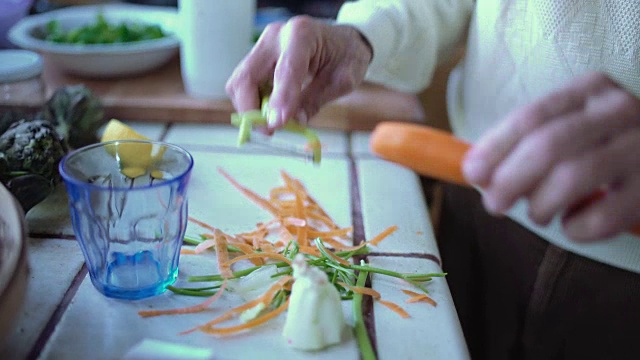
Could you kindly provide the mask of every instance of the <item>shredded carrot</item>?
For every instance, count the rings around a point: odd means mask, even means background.
[[[296,205],[296,217],[303,219],[306,218],[305,210],[304,208],[303,197],[297,192],[295,193]],[[307,226],[297,227],[297,240],[299,244],[305,244],[307,241]]]
[[[396,304],[392,302],[380,299],[377,300],[377,301],[391,310],[395,312],[403,318],[410,318],[410,316],[403,308]]]
[[[175,309],[157,310],[153,310],[139,311],[138,314],[142,317],[151,317],[163,315],[185,314],[201,312],[205,310],[213,303],[221,297],[223,293],[226,288],[227,283],[228,282],[224,281],[218,291],[214,295],[210,297],[205,301],[199,304],[190,307]]]
[[[197,253],[193,250],[195,249],[184,248],[181,248],[180,253],[182,255],[194,255]]]
[[[301,245],[300,244],[299,251],[301,253],[306,254],[318,257],[321,257],[322,254],[318,248],[309,246]]]
[[[350,233],[353,231],[352,227],[346,227],[348,228],[337,229],[329,231],[309,231],[309,237],[313,238],[320,237],[345,237]]]
[[[215,246],[216,245],[216,241],[213,239],[208,239],[197,245],[194,251],[197,254],[199,254],[210,248]]]
[[[381,297],[380,293],[373,289],[365,287],[357,286],[350,285],[342,282],[337,282],[343,287],[347,288],[355,293],[366,295],[370,296],[377,300],[381,298]]]
[[[406,294],[406,295],[413,296],[413,297],[421,295],[422,294],[411,290],[403,289],[402,288],[402,292]]]
[[[217,259],[218,263],[218,269],[222,277],[226,279],[234,277],[230,265],[228,262],[229,257],[226,240],[221,231],[220,232],[217,228],[214,233],[215,249]]]
[[[188,219],[189,221],[198,225],[204,228],[213,232],[215,229],[214,227],[208,224],[193,217],[189,216]]]
[[[270,312],[257,317],[245,323],[237,325],[224,328],[214,328],[208,327],[200,330],[208,334],[219,335],[229,335],[254,328],[274,318],[286,310],[289,304],[289,298],[287,301],[274,310]]]
[[[218,168],[218,172],[222,174],[228,181],[242,193],[251,200],[264,209],[270,212],[272,215],[277,216],[279,215],[279,211],[268,201],[242,185],[238,182],[221,168]]]
[[[376,246],[383,240],[388,236],[397,230],[399,228],[395,225],[389,227],[376,236],[372,239],[368,241],[368,243],[374,246]]]
[[[179,333],[182,335],[190,333],[199,329],[201,330],[209,328],[217,324],[230,320],[235,316],[262,303],[266,305],[272,300],[277,291],[283,289],[287,283],[291,281],[292,277],[290,276],[285,276],[272,285],[263,295],[253,300],[232,309],[226,312],[220,316],[207,323],[186,331]]]
[[[292,261],[280,254],[276,253],[264,252],[254,253],[242,255],[226,261],[227,264],[230,265],[236,262],[247,259],[260,258],[270,258],[276,260],[282,261],[290,265]]]
[[[253,249],[250,245],[243,243],[234,243],[234,246],[239,247],[237,248],[245,254],[251,254],[253,253]],[[260,258],[252,258],[254,259],[249,259],[252,263],[253,264],[257,266],[260,266],[265,264],[264,260]]]
[[[431,298],[425,294],[419,294],[417,295],[412,297],[406,300],[406,303],[425,302],[429,303],[430,304],[435,307],[437,305],[436,301]]]

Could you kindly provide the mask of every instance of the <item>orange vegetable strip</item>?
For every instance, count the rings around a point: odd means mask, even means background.
[[[196,254],[199,254],[210,248],[215,246],[216,242],[214,239],[208,239],[198,244],[194,250]]]
[[[184,308],[175,309],[155,310],[149,310],[139,311],[138,314],[142,317],[151,317],[163,315],[186,314],[200,312],[205,310],[213,303],[220,298],[225,290],[227,285],[227,281],[224,281],[221,286],[215,294],[203,302],[199,304],[192,306]]]
[[[406,294],[406,295],[413,296],[413,297],[421,295],[422,294],[411,290],[403,289],[402,288],[402,292]]]
[[[211,231],[214,231],[215,229],[214,227],[204,222],[193,217],[189,216],[188,219],[189,221],[198,225],[202,227]]]
[[[239,256],[227,261],[227,264],[230,265],[239,261],[247,259],[258,258],[268,258],[285,262],[288,264],[291,264],[291,260],[280,254],[276,253],[264,252],[260,252],[262,253],[257,253],[247,254]]]
[[[331,229],[335,229],[339,227],[333,222],[333,220],[326,216],[322,214],[312,211],[307,214],[308,218],[320,221],[321,222],[325,225]]]
[[[262,299],[262,303],[266,305],[270,303],[277,292],[285,287],[285,285],[293,279],[293,277],[289,275],[282,277],[267,290],[260,298]]]
[[[207,328],[201,329],[204,333],[215,335],[229,335],[237,333],[245,330],[249,330],[258,326],[274,318],[280,314],[287,309],[289,303],[289,299],[287,301],[274,310],[261,316],[255,318],[245,323],[237,325],[224,328]]]
[[[296,199],[296,217],[303,219],[306,219],[303,196],[296,191],[295,201]],[[297,238],[298,244],[307,244],[307,235],[308,231],[306,226],[297,228]]]
[[[258,305],[263,302],[263,298],[260,297],[241,305],[226,312],[220,316],[202,325],[196,327],[179,333],[181,335],[185,335],[193,332],[199,330],[230,320],[235,315]]]
[[[372,239],[368,241],[368,243],[374,246],[376,246],[383,240],[388,236],[397,230],[399,228],[395,225],[389,227],[376,236]]]
[[[253,247],[250,245],[243,243],[234,243],[234,247],[235,246],[241,251],[245,254],[249,254],[253,253]],[[254,265],[259,266],[264,265],[264,260],[259,258],[254,258],[256,259],[250,259],[250,260]]]
[[[299,248],[299,252],[304,254],[313,255],[311,256],[321,257],[322,255],[320,251],[315,247],[300,245]]]
[[[346,237],[346,236],[353,231],[352,227],[346,227],[348,228],[337,229],[329,231],[315,231],[311,230],[309,231],[308,236],[313,238],[318,237]]]
[[[322,241],[326,244],[330,245],[334,250],[341,251],[355,251],[360,249],[366,246],[367,244],[368,243],[364,242],[357,246],[351,246],[343,244],[341,242],[334,240],[330,238],[323,238]]]
[[[218,263],[218,269],[221,276],[226,279],[234,277],[230,265],[228,262],[229,257],[226,240],[221,231],[217,230],[214,233],[215,251]]]
[[[181,248],[180,253],[180,254],[185,255],[194,255],[197,253],[193,250],[195,249],[184,248]]]
[[[429,303],[430,304],[435,307],[437,305],[436,301],[431,298],[425,294],[419,294],[416,296],[414,296],[406,300],[406,303],[425,302]]]
[[[230,183],[244,195],[261,207],[271,213],[275,216],[279,216],[279,212],[277,208],[273,206],[270,202],[249,189],[245,187],[238,182],[221,168],[218,168],[218,172],[222,174]]]
[[[375,128],[370,137],[370,148],[374,153],[383,158],[408,167],[421,174],[445,181],[468,186],[461,169],[462,161],[470,145],[455,137],[451,133],[422,125],[394,122],[381,122]]]
[[[289,225],[291,225],[297,227],[302,227],[307,226],[307,222],[305,219],[296,217],[287,217],[283,219],[283,223]]]
[[[380,299],[381,297],[380,293],[373,289],[365,287],[357,286],[350,285],[342,282],[338,282],[340,285],[351,290],[352,291],[359,294],[371,296],[375,299]]]
[[[233,318],[237,314],[254,307],[261,303],[266,304],[270,303],[278,290],[283,289],[288,282],[292,279],[292,276],[285,276],[272,285],[264,294],[257,298],[242,305],[236,307],[226,312],[220,316],[207,323],[181,333],[182,334],[187,334],[200,329],[204,329],[229,320]]]
[[[392,302],[380,299],[376,300],[381,304],[385,306],[395,312],[403,318],[410,318],[410,315],[402,308],[398,305]]]

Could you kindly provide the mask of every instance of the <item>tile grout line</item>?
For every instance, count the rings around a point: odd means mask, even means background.
[[[358,245],[366,240],[364,226],[359,185],[359,180],[356,163],[352,149],[352,133],[349,131],[347,141],[348,150],[347,154],[350,170],[349,168],[351,196],[351,213],[353,228],[353,233],[354,245]],[[362,309],[366,328],[375,353],[377,354],[377,344],[375,324],[375,316],[372,298],[368,296],[363,296]],[[366,286],[371,287],[370,278],[368,276]],[[358,260],[363,258],[366,262],[367,255],[355,258]]]
[[[85,264],[83,264],[71,283],[60,302],[54,311],[49,320],[45,325],[30,351],[26,359],[37,359],[41,354],[50,339],[63,316],[76,294],[82,282],[85,278],[88,272],[88,270]]]

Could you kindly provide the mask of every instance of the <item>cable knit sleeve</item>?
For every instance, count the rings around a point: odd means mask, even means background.
[[[347,2],[341,8],[337,19],[337,23],[355,26],[367,39],[373,48],[374,56],[367,73],[366,79],[398,90],[410,92],[419,92],[430,84],[434,70],[440,61],[447,57],[464,36],[474,4],[474,0],[362,0],[355,2]]]

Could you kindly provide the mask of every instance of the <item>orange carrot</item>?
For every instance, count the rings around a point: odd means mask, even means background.
[[[202,303],[190,307],[175,309],[157,310],[153,310],[139,311],[138,314],[142,317],[150,317],[164,315],[187,314],[200,312],[205,310],[213,303],[221,297],[223,293],[226,288],[227,283],[228,282],[224,281],[218,291],[212,296]]]
[[[419,294],[417,295],[412,297],[406,300],[406,303],[425,302],[429,303],[430,304],[435,307],[437,304],[434,300],[425,294]]]
[[[374,246],[376,246],[383,240],[388,236],[397,230],[399,228],[395,225],[389,227],[376,236],[372,239],[368,241],[368,243]]]
[[[288,300],[274,310],[270,312],[263,315],[257,317],[245,323],[237,325],[224,328],[215,328],[209,327],[200,330],[208,334],[219,335],[229,335],[254,328],[274,318],[286,310],[289,304],[289,300]]]
[[[403,318],[409,318],[410,316],[405,310],[398,305],[392,302],[380,299],[376,300],[381,304],[385,306],[395,312]]]
[[[215,246],[217,244],[216,243],[215,239],[208,239],[198,244],[194,250],[195,253],[199,254],[210,248]]]
[[[218,269],[222,277],[226,279],[234,277],[229,263],[228,262],[229,257],[226,240],[221,231],[220,232],[217,228],[214,233],[215,249],[216,256],[218,263]]]
[[[423,125],[394,122],[382,122],[376,126],[370,137],[370,149],[382,158],[405,166],[423,175],[462,185],[468,185],[463,175],[461,167],[462,161],[470,146],[450,133]]]
[[[410,296],[414,296],[413,297],[421,295],[422,294],[411,290],[403,289],[402,288],[402,292]]]
[[[189,216],[188,219],[189,221],[194,223],[200,226],[213,232],[215,229],[214,227],[204,222]]]
[[[328,231],[309,231],[308,235],[313,238],[320,237],[345,237],[350,233],[353,231],[352,227],[346,227],[348,228],[336,229]]]
[[[207,323],[181,333],[181,335],[187,334],[200,329],[201,330],[209,328],[217,324],[230,320],[235,316],[262,303],[266,305],[270,303],[277,291],[283,288],[293,278],[290,276],[285,276],[272,285],[263,295],[253,300],[232,309],[226,312],[220,316]]]
[[[218,171],[235,187],[248,198],[253,201],[257,204],[264,209],[268,211],[275,216],[279,216],[279,211],[267,200],[261,197],[252,191],[242,185],[222,169],[218,167]]]
[[[373,289],[365,287],[357,286],[353,286],[342,282],[338,282],[340,285],[356,293],[373,297],[375,299],[379,300],[381,297],[380,293]]]
[[[180,253],[182,255],[194,255],[197,253],[193,250],[195,249],[184,248],[181,248]]]
[[[291,264],[291,260],[280,254],[276,253],[264,252],[254,253],[242,255],[234,258],[225,262],[230,265],[236,262],[247,259],[260,258],[269,258],[285,262],[288,264]]]

